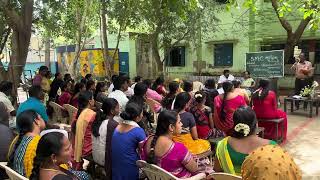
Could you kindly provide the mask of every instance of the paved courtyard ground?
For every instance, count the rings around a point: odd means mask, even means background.
[[[287,143],[283,146],[294,158],[296,163],[298,164],[301,169],[303,173],[303,180],[315,180],[320,179],[320,133],[319,129],[320,125],[320,117],[309,118],[301,113],[292,115],[289,112],[288,117],[288,139]]]

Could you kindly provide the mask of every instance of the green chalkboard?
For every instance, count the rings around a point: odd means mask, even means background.
[[[282,77],[284,76],[284,51],[282,50],[278,50],[274,51],[265,51],[261,52],[247,53],[246,56],[246,70],[250,72],[252,77],[263,77],[267,78]]]

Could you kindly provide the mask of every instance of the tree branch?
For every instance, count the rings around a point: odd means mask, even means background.
[[[164,55],[164,59],[160,61],[164,62],[167,55],[169,55],[170,51],[176,46],[183,40],[184,40],[186,36],[190,33],[191,30],[189,28],[183,35],[182,37],[181,37],[173,43],[171,44],[167,50],[165,50],[166,53]],[[163,46],[164,48],[166,47],[164,46]]]
[[[309,17],[305,19],[302,19],[298,27],[294,33],[294,36],[296,41],[299,40],[305,30],[307,26],[311,20],[312,19],[309,15]]]
[[[118,51],[120,40],[121,39],[122,25],[120,25],[118,32],[117,38],[117,42],[114,53],[113,54],[112,59],[115,60],[115,57]]]
[[[21,18],[15,11],[10,8],[9,1],[7,0],[0,0],[0,8],[2,8],[4,13],[6,17],[6,20],[9,26],[13,29],[19,29],[19,30],[23,28],[23,23]]]
[[[292,26],[290,24],[285,18],[281,17],[280,17],[278,9],[279,9],[279,4],[278,6],[277,0],[271,0],[272,4],[272,6],[277,15],[278,18],[280,22],[283,27],[287,32],[288,34],[292,34]]]
[[[25,3],[23,11],[24,21],[22,22],[26,25],[32,24],[33,18],[33,12],[34,4],[34,0],[27,0]]]

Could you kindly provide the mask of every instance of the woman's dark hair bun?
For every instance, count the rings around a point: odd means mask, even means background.
[[[120,115],[121,118],[125,120],[130,120],[131,118],[130,114],[129,114],[126,112],[122,112]]]
[[[125,108],[125,112],[124,110],[120,115],[121,118],[125,120],[132,120],[139,116],[142,112],[143,108],[136,103],[132,102],[130,103],[128,103]]]
[[[194,97],[196,102],[198,103],[202,103],[205,98],[206,100],[206,94],[204,92],[200,91],[199,91],[195,93]]]

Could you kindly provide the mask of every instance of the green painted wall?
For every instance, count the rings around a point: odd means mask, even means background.
[[[119,45],[120,52],[129,52],[130,48],[129,47],[129,36],[127,34],[123,34],[121,39]],[[116,48],[117,40],[117,35],[115,34],[108,34],[108,47],[111,48]],[[101,40],[100,36],[97,36],[93,39],[95,39],[95,48],[101,48]]]
[[[271,43],[285,43],[287,37],[286,32],[279,22],[279,21],[272,7],[271,3],[265,2],[261,0],[257,2],[259,13],[263,12],[263,16],[250,12],[249,10],[232,8],[231,12],[224,12],[219,14],[218,17],[221,21],[218,25],[217,31],[212,33],[207,37],[202,39],[203,43],[201,48],[202,56],[201,60],[206,61],[207,65],[206,69],[203,69],[202,72],[209,72],[213,74],[220,74],[226,68],[230,69],[232,73],[236,74],[245,70],[245,54],[248,52],[260,51],[261,45]],[[234,42],[233,53],[233,67],[211,67],[214,63],[214,44],[223,43],[226,42]],[[169,74],[176,76],[185,76],[184,72],[193,73],[191,72],[196,72],[194,67],[192,61],[197,59],[195,56],[196,52],[192,51],[192,44],[188,49],[186,56],[187,60],[186,67],[178,68],[168,68]],[[286,77],[279,79],[279,86],[286,88],[290,88],[294,87],[294,75],[286,75]],[[302,36],[301,40],[312,39],[320,39],[320,31],[313,31],[307,28]],[[295,30],[300,22],[301,19],[294,17],[286,17],[290,22]]]
[[[218,12],[217,17],[221,20],[216,25],[216,32],[203,32],[201,40],[202,42],[200,48],[195,48],[193,44],[188,43],[184,43],[186,48],[186,62],[184,67],[167,67],[166,69],[169,75],[173,77],[183,77],[198,72],[194,65],[194,61],[200,60],[206,62],[206,68],[202,69],[202,73],[211,73],[216,75],[220,74],[225,69],[229,69],[234,74],[238,74],[245,70],[245,54],[248,52],[260,51],[260,45],[268,43],[281,43],[286,41],[286,32],[280,24],[272,8],[271,3],[264,2],[264,0],[258,0],[257,4],[259,11],[263,12],[263,16],[250,12],[250,10],[233,8],[230,12]],[[226,43],[230,43],[230,42],[234,43],[233,50],[233,66],[229,67],[214,67],[214,50],[215,44]],[[129,33],[122,38],[119,46],[120,52],[129,52],[129,64],[130,76],[132,77],[136,76],[136,50],[136,40],[129,38]],[[320,39],[320,31],[316,32],[307,29],[304,33],[302,39]],[[286,87],[292,87],[294,78],[290,77],[286,77],[279,83]],[[116,35],[109,34],[109,48],[115,48],[116,40]],[[295,29],[301,20],[296,17],[287,17]],[[96,37],[96,47],[101,47],[100,38]]]
[[[217,16],[221,21],[216,26],[217,32],[204,32],[202,35],[202,45],[200,48],[201,56],[200,60],[205,61],[207,65],[205,69],[202,70],[202,72],[207,72],[216,74],[220,74],[224,69],[229,69],[234,72],[238,72],[242,71],[245,67],[245,52],[249,52],[249,45],[248,32],[244,30],[249,29],[246,24],[243,26],[235,22],[241,15],[241,21],[246,21],[250,20],[248,14],[244,13],[246,10],[233,9],[231,12],[220,12]],[[229,67],[213,67],[214,63],[214,45],[221,43],[228,43],[230,42],[234,43],[233,52],[233,66]],[[196,72],[196,68],[193,65],[193,61],[197,61],[196,51],[192,44],[186,47],[186,67],[167,67],[167,71],[171,74],[175,74],[180,75],[184,73],[191,73]],[[240,27],[241,26],[240,30],[236,27]],[[179,73],[172,73],[177,72]]]

